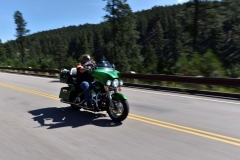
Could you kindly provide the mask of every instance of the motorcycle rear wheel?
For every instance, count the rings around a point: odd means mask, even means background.
[[[117,109],[113,109],[113,108],[110,104],[108,108],[107,107],[107,112],[112,120],[116,122],[120,122],[126,119],[128,115],[129,111],[129,105],[127,100],[121,99],[113,99],[113,101],[114,107]]]

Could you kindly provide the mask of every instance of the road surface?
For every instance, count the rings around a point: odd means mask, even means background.
[[[240,101],[189,95],[131,88],[124,87],[122,91],[128,99],[130,106],[130,113],[127,119],[121,123],[113,123],[105,112],[96,113],[85,111],[75,111],[70,108],[68,104],[60,103],[58,97],[60,88],[67,85],[61,83],[56,79],[29,76],[4,73],[0,73],[0,99],[1,103],[0,108],[0,160],[14,160],[25,159],[38,160],[68,159],[115,160],[121,159],[128,160],[160,160],[226,160],[240,160]]]

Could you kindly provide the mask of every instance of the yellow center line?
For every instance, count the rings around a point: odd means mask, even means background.
[[[240,146],[240,143],[235,142],[219,138],[203,134],[195,132],[182,129],[174,127],[173,127],[166,125],[161,124],[154,122],[149,121],[142,119],[134,117],[131,116],[131,115],[127,118],[129,118],[139,121],[154,125],[159,126],[170,129],[175,130],[182,132],[188,133],[194,135],[210,139],[226,143],[238,146]]]
[[[192,128],[179,125],[166,122],[146,117],[133,114],[129,114],[127,118],[142,122],[158,126],[174,130],[190,134],[206,138],[222,142],[233,145],[238,146],[240,146],[240,139],[238,139],[209,132]],[[17,90],[33,94],[49,98],[57,100],[59,100],[59,97],[52,95],[23,88],[7,84],[1,83],[0,82],[0,86],[1,86]]]
[[[18,87],[17,86],[7,85],[9,84],[0,83],[0,86],[2,86],[13,89],[29,93],[34,94],[45,97],[54,99],[59,100],[59,98],[58,97],[53,95],[47,94],[40,92],[39,92],[32,90],[27,89]]]
[[[234,138],[221,135],[209,132],[196,129],[183,126],[170,123],[157,120],[146,117],[141,116],[132,114],[129,114],[129,116],[133,116],[133,117],[145,120],[151,122],[153,122],[165,125],[171,126],[176,128],[176,127],[178,128],[187,130],[197,132],[204,134],[206,134],[217,137],[226,139],[238,142],[240,142],[240,139],[238,139]]]

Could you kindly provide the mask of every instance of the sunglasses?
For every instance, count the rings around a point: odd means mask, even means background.
[[[83,59],[87,60],[91,60],[87,57],[83,57]]]

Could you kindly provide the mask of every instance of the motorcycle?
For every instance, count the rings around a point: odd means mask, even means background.
[[[129,113],[129,104],[127,99],[125,95],[121,93],[123,84],[123,82],[120,78],[120,72],[115,69],[114,65],[110,65],[109,61],[104,61],[94,66],[90,61],[82,65],[86,67],[90,65],[92,66],[92,70],[91,74],[94,78],[94,82],[90,84],[89,89],[89,93],[91,97],[90,103],[92,104],[90,108],[85,101],[84,103],[84,93],[77,83],[76,79],[77,75],[77,69],[73,67],[70,71],[65,69],[60,72],[60,82],[69,85],[66,87],[62,87],[59,94],[60,102],[70,104],[72,108],[76,110],[83,109],[96,112],[106,111],[111,119],[116,122],[120,122],[126,119]]]

